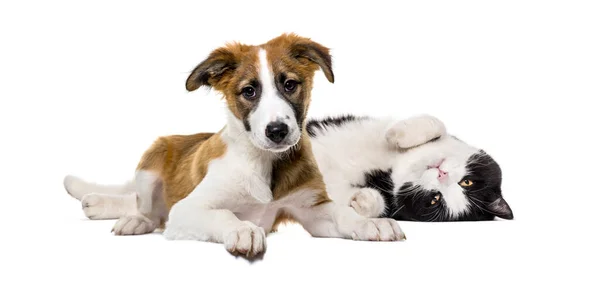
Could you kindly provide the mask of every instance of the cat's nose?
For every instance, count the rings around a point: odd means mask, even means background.
[[[438,180],[441,182],[445,182],[447,180],[448,176],[448,172],[441,170],[438,169]]]

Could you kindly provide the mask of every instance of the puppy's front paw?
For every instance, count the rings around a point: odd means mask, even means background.
[[[432,116],[428,115],[419,116],[396,122],[386,132],[385,136],[386,140],[390,145],[398,148],[405,149],[421,145],[433,139],[446,134],[446,129],[444,123]]]
[[[253,257],[265,251],[266,247],[266,235],[264,229],[255,225],[250,222],[244,221],[242,225],[230,233],[226,233],[224,243],[227,251],[235,255],[244,255],[249,258]]]
[[[149,219],[143,216],[139,215],[133,215],[120,218],[113,227],[112,231],[116,235],[138,235],[150,233],[156,229],[156,225]]]
[[[361,188],[353,195],[351,200],[350,205],[359,214],[365,217],[378,217],[385,212],[385,203],[382,196],[377,190],[370,188]]]
[[[395,220],[387,218],[375,218],[371,219],[366,219],[358,224],[352,235],[353,240],[379,241],[397,241],[406,239],[406,235],[403,233],[398,224]]]

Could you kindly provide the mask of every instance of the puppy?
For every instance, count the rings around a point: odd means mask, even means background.
[[[203,86],[210,87],[221,93],[228,105],[226,126],[216,133],[206,133],[160,137],[143,155],[136,171],[134,180],[127,184],[118,186],[104,186],[92,184],[73,176],[67,176],[64,181],[67,192],[82,201],[84,209],[91,219],[119,218],[112,231],[117,235],[133,235],[149,233],[158,228],[164,229],[163,234],[168,239],[196,240],[223,243],[230,253],[252,257],[265,251],[266,233],[273,232],[282,221],[298,221],[313,237],[350,238],[358,240],[387,241],[404,240],[405,236],[395,220],[383,218],[366,218],[359,215],[350,206],[336,204],[328,197],[323,179],[313,156],[305,122],[310,101],[315,71],[321,69],[330,83],[334,82],[331,57],[328,48],[307,38],[292,34],[284,34],[260,45],[228,44],[215,50],[191,72],[186,82],[187,91],[193,91]],[[111,207],[111,203],[120,203],[128,205]]]

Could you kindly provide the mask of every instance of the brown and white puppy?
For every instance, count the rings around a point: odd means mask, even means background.
[[[222,93],[228,105],[228,121],[225,127],[217,133],[204,133],[161,137],[146,151],[138,165],[135,178],[131,183],[119,186],[104,186],[91,184],[72,176],[65,177],[65,187],[70,194],[82,201],[84,209],[91,219],[119,218],[113,229],[116,235],[146,234],[162,227],[167,239],[190,239],[223,243],[229,252],[253,256],[265,251],[265,232],[272,232],[284,219],[298,222],[313,236],[387,241],[400,240],[405,238],[396,221],[389,219],[370,219],[360,216],[350,206],[334,204],[327,195],[324,184],[311,150],[311,145],[305,129],[305,120],[311,97],[314,73],[320,68],[330,82],[334,82],[329,49],[309,39],[292,34],[284,34],[261,45],[228,44],[215,50],[193,70],[186,83],[187,90],[193,91],[202,86],[209,86]]]

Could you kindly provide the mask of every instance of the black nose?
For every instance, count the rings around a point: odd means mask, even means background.
[[[288,127],[285,123],[279,122],[272,122],[267,125],[265,135],[266,133],[267,138],[276,143],[279,143],[287,136],[288,132]]]

